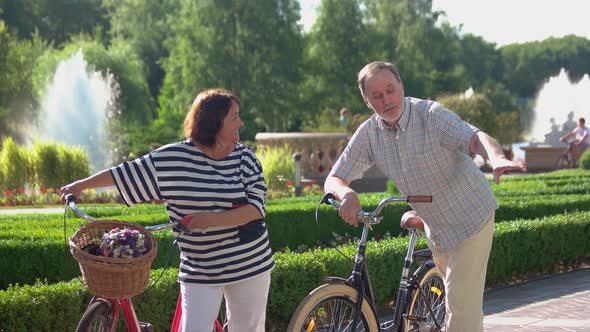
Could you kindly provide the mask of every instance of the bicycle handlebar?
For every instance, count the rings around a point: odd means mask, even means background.
[[[389,197],[381,200],[373,212],[358,211],[357,220],[369,226],[377,224],[384,218],[380,215],[385,205],[395,202],[422,203],[432,203],[432,196],[420,195],[411,195],[407,196]],[[331,193],[326,193],[322,198],[319,205],[324,204],[331,205],[338,210],[342,207],[336,200],[336,197]],[[316,224],[318,221],[318,209],[316,209]]]
[[[88,221],[89,222],[94,222],[98,220],[79,209],[76,205],[76,197],[72,194],[67,194],[64,198],[67,204],[74,213],[79,217]],[[149,226],[144,227],[151,232],[156,231],[163,230],[175,227],[181,224],[178,222],[171,222],[173,223],[168,223]]]

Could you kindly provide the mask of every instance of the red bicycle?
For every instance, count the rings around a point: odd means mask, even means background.
[[[119,313],[122,312],[125,324],[129,332],[153,331],[153,327],[150,323],[144,322],[140,322],[137,317],[130,297],[116,299],[112,299],[94,295],[79,322],[76,331],[77,332],[97,331],[104,332],[112,332],[116,331],[119,318]],[[76,206],[76,198],[70,194],[65,197],[66,203],[77,216],[91,223],[97,221],[97,219],[85,213]],[[179,332],[182,314],[181,295],[179,294],[173,320],[170,329],[171,332]],[[221,309],[219,318],[214,321],[213,332],[224,332],[227,328],[227,317]],[[145,227],[145,229],[151,232],[170,229],[180,224],[176,222]]]

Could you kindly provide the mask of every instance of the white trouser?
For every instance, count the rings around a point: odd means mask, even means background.
[[[212,332],[214,321],[218,316],[220,304],[224,295],[226,300],[226,312],[228,320],[228,327],[230,332],[239,332],[243,331],[254,332],[265,332],[265,325],[266,307],[270,282],[270,270],[250,279],[226,285],[211,285],[184,283],[180,285],[182,297],[182,307],[183,313],[180,325],[183,332]]]
[[[488,260],[492,244],[495,213],[492,213],[480,231],[473,236],[463,241],[455,248],[445,255],[433,255],[437,268],[444,278],[446,293],[446,316],[445,323],[447,332],[483,332],[483,296]]]

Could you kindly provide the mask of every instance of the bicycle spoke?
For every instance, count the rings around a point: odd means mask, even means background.
[[[355,329],[352,328],[352,324],[354,311],[354,305],[349,301],[345,299],[336,299],[332,298],[319,304],[310,315],[305,326],[305,332],[309,332],[313,331],[320,332],[340,332],[365,331],[363,320],[359,316],[359,321]]]

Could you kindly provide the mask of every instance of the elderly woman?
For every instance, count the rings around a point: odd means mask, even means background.
[[[171,221],[181,221],[190,232],[177,233],[181,260],[178,278],[181,287],[183,315],[181,325],[183,331],[211,331],[223,296],[226,300],[230,331],[264,331],[266,305],[270,280],[270,272],[274,264],[264,221],[266,187],[260,163],[251,149],[239,143],[239,129],[244,125],[239,116],[239,98],[231,92],[220,89],[210,89],[199,93],[187,114],[184,125],[186,140],[161,147],[138,159],[121,164],[60,188],[63,194],[71,193],[77,196],[85,189],[101,187],[116,186],[125,203],[129,206],[141,202],[156,200],[164,201]]]

